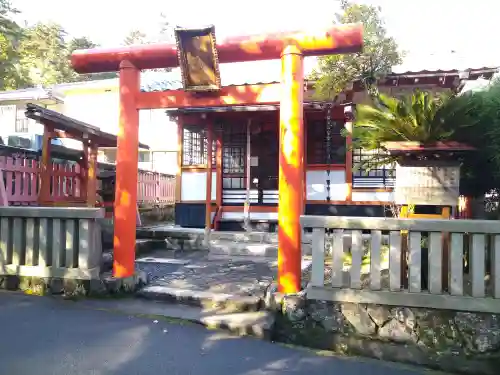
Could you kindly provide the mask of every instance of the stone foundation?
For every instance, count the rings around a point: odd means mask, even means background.
[[[95,297],[101,297],[122,295],[134,293],[149,282],[147,274],[139,270],[135,275],[129,278],[121,279],[116,279],[109,275],[103,274],[100,279],[82,280],[55,278],[46,278],[15,276],[10,275],[6,276],[0,276],[0,289],[15,291],[21,291],[27,294],[38,295],[61,295],[66,298]]]
[[[367,356],[385,360],[416,364],[451,372],[460,373],[493,375],[497,373],[500,365],[500,315],[456,312],[449,311],[346,303],[307,300],[304,295],[282,297],[281,303],[274,306],[278,311],[276,322],[274,339],[277,341],[347,354]]]

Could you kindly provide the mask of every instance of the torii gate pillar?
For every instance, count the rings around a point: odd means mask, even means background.
[[[337,26],[317,33],[296,32],[229,38],[216,45],[220,63],[282,59],[282,85],[281,96],[274,101],[280,103],[279,200],[278,215],[279,229],[278,278],[280,292],[295,293],[301,289],[301,229],[299,220],[304,208],[304,187],[305,183],[304,160],[303,94],[304,90],[303,61],[304,56],[315,56],[362,51],[362,26],[358,24]],[[138,98],[148,93],[141,93],[139,87],[139,73],[140,69],[170,68],[179,66],[176,46],[167,44],[129,46],[109,50],[97,49],[73,52],[72,66],[78,73],[91,73],[120,71],[120,131],[118,136],[117,177],[115,208],[114,266],[113,271],[115,277],[131,277],[135,270],[135,247],[138,153]],[[151,108],[166,108],[165,99],[159,96]],[[238,103],[242,105],[255,103]]]
[[[120,100],[119,129],[117,137],[116,175],[114,221],[114,242],[113,273],[114,277],[120,278],[132,276],[135,271],[135,253],[136,237],[137,203],[138,168],[139,126],[139,114],[136,104],[136,97],[140,90],[140,71],[130,62],[125,60],[120,63],[119,70],[119,94]]]

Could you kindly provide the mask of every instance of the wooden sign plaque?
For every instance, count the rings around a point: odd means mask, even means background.
[[[220,90],[221,86],[218,55],[216,47],[215,32],[214,26],[210,26],[204,28],[194,29],[176,28],[175,31],[179,63],[182,75],[183,86],[185,91],[203,92]]]
[[[422,163],[416,163],[413,165],[407,165],[397,164],[396,171],[395,198],[395,204],[402,204],[433,205],[442,206],[454,206],[458,204],[459,194],[460,165],[422,165]]]

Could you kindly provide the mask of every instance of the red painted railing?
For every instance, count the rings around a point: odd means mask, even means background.
[[[37,205],[37,201],[40,184],[39,179],[40,167],[38,161],[22,158],[0,157],[0,191],[0,205]],[[138,203],[145,205],[169,205],[175,203],[175,177],[168,175],[140,170],[138,176]],[[80,197],[80,167],[76,165],[66,165],[53,163],[52,167],[51,196],[54,201],[67,201],[74,197]]]
[[[138,195],[137,200],[138,204],[154,204],[162,206],[167,205],[171,205],[175,203],[175,177],[155,172],[151,172],[139,170],[138,179]]]

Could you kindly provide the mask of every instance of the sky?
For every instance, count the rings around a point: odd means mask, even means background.
[[[218,39],[229,35],[250,34],[290,30],[306,30],[311,28],[328,27],[339,5],[338,0],[253,0],[244,2],[225,0],[202,1],[198,0],[145,0],[137,1],[111,0],[86,0],[79,2],[72,0],[13,0],[13,5],[22,11],[20,18],[30,23],[50,20],[60,23],[72,36],[86,36],[102,46],[112,47],[121,44],[126,34],[134,28],[153,33],[158,24],[160,13],[164,13],[172,24],[185,27],[215,24]],[[500,65],[500,48],[494,48],[497,44],[493,39],[496,35],[500,3],[493,0],[421,0],[417,1],[399,0],[379,0],[359,1],[382,7],[382,11],[389,33],[396,38],[402,50],[406,51],[405,63],[398,70],[421,70],[475,68]]]

